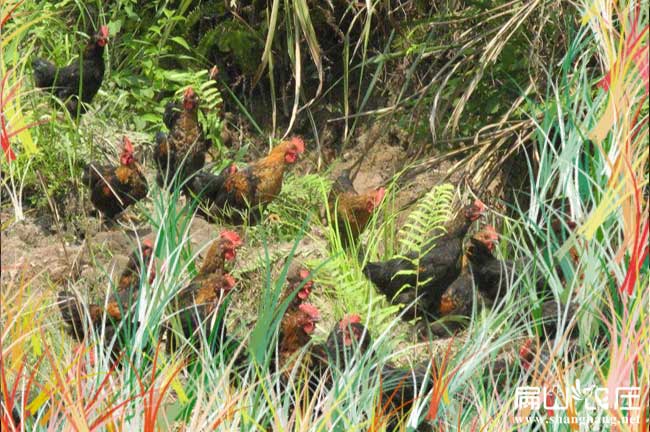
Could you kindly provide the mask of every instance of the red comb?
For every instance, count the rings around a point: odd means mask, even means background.
[[[228,170],[229,174],[233,174],[237,172],[238,171],[238,167],[234,164],[231,164]]]
[[[236,282],[236,279],[232,276],[230,274],[226,274],[224,275],[225,287],[227,289],[231,289],[235,286]]]
[[[100,28],[99,32],[102,37],[107,38],[109,37],[109,31],[108,26],[104,25],[103,24]]]
[[[240,237],[236,232],[228,230],[225,230],[220,233],[220,238],[228,240],[233,243],[234,247],[238,247],[242,245],[242,241]]]
[[[488,225],[484,227],[483,231],[487,233],[490,238],[497,239],[499,238],[499,235],[495,228],[491,225]]]
[[[473,204],[480,212],[483,212],[486,208],[485,204],[480,200],[478,199],[476,199]]]
[[[376,206],[380,204],[384,197],[386,193],[386,189],[382,187],[376,190],[374,199],[375,201],[374,203]]]
[[[521,347],[518,354],[524,368],[525,369],[529,369],[533,355],[531,348],[533,341],[532,339],[527,339]]]
[[[129,153],[133,153],[134,149],[132,143],[128,137],[124,135],[123,140],[123,148],[125,152]]]
[[[346,316],[340,320],[339,325],[340,330],[343,331],[347,329],[351,324],[360,324],[361,322],[361,317],[357,314],[351,314]]]
[[[142,246],[146,248],[153,248],[153,244],[151,240],[149,239],[144,239],[142,242]]]
[[[184,96],[186,97],[190,97],[194,95],[195,93],[192,87],[190,85],[184,92]]]
[[[299,310],[308,315],[312,318],[314,319],[318,319],[320,318],[320,314],[317,308],[313,305],[309,303],[303,303],[299,305]]]
[[[299,137],[291,137],[290,141],[296,148],[298,153],[303,153],[305,149],[304,141]]]
[[[308,278],[310,274],[309,270],[305,269],[301,269],[299,273],[299,277],[303,280]]]

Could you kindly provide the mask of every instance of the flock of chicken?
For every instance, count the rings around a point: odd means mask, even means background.
[[[462,210],[450,224],[444,235],[423,246],[425,253],[418,258],[415,253],[382,262],[372,262],[365,265],[363,272],[387,299],[406,308],[401,315],[406,321],[421,316],[419,331],[427,338],[445,336],[458,330],[471,315],[476,303],[475,286],[483,304],[496,304],[508,293],[508,276],[515,271],[517,264],[498,260],[492,253],[499,237],[493,227],[485,226],[465,243],[470,228],[486,211],[485,205],[478,199]],[[212,144],[204,135],[198,119],[200,100],[192,88],[187,88],[180,103],[168,103],[162,119],[169,133],[158,132],[155,139],[154,159],[157,172],[156,181],[161,188],[179,188],[188,201],[197,200],[203,216],[232,224],[255,223],[266,207],[281,191],[284,173],[306,149],[303,140],[297,137],[281,142],[266,156],[241,169],[232,163],[216,175],[205,169],[205,157]],[[348,315],[335,326],[324,345],[312,345],[308,356],[297,356],[309,344],[320,312],[307,301],[312,289],[311,275],[307,269],[296,267],[290,271],[284,302],[286,308],[280,323],[279,347],[274,365],[279,373],[289,373],[299,357],[321,384],[328,368],[349,357],[344,350],[351,348],[362,354],[371,348],[370,335],[358,315]],[[212,351],[219,348],[227,333],[222,319],[213,329],[208,324],[236,282],[225,267],[236,258],[236,250],[243,243],[237,233],[225,229],[210,246],[196,276],[175,295],[173,316],[179,321],[162,323],[165,342],[169,350],[181,349],[189,343],[195,346],[208,342]],[[133,254],[118,281],[116,292],[105,304],[82,307],[78,297],[68,292],[59,293],[59,305],[64,321],[75,338],[82,340],[88,336],[89,326],[107,329],[106,340],[111,341],[126,318],[132,322],[132,312],[144,280],[154,278],[154,244],[145,240]],[[32,62],[36,86],[50,89],[72,114],[80,114],[98,91],[104,75],[103,51],[108,39],[108,30],[103,26],[85,50],[82,61],[60,68],[40,58]],[[106,218],[114,219],[130,206],[148,196],[148,186],[129,139],[125,136],[118,166],[86,165],[82,182],[89,188],[91,204]],[[384,196],[384,188],[361,194],[356,192],[346,171],[335,183],[329,198],[330,210],[344,246],[356,242]],[[414,397],[414,389],[423,382],[426,368],[411,370],[388,365],[381,370],[385,401],[399,411],[406,411]],[[548,337],[553,337],[553,313],[558,308],[548,306],[544,322]],[[115,359],[123,349],[116,341],[112,346]],[[199,336],[197,331],[206,327],[210,334]],[[538,284],[542,295],[546,285],[541,279]],[[399,387],[402,392],[396,398],[394,390]],[[558,224],[559,233],[568,224]],[[238,363],[247,361],[238,357]],[[417,258],[418,268],[413,267]]]

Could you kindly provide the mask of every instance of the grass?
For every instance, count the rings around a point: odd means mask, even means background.
[[[135,210],[155,241],[155,281],[142,281],[135,322],[124,324],[120,368],[112,365],[108,335],[100,329],[84,344],[76,344],[64,333],[54,297],[63,288],[88,296],[85,278],[43,282],[42,272],[8,268],[3,254],[0,376],[3,430],[12,430],[11,412],[15,407],[33,430],[263,430],[386,430],[392,413],[378,398],[383,384],[377,372],[385,363],[426,364],[431,390],[419,389],[414,407],[399,425],[405,430],[426,423],[436,430],[578,430],[578,425],[538,424],[564,414],[543,409],[533,413],[515,406],[517,388],[527,385],[556,387],[556,400],[563,403],[571,386],[606,388],[611,396],[619,386],[640,387],[640,406],[647,407],[650,393],[648,231],[648,68],[648,3],[594,1],[565,5],[544,1],[440,11],[406,28],[391,27],[387,40],[373,34],[385,12],[380,1],[346,8],[342,73],[331,83],[316,10],[303,3],[270,2],[263,55],[253,81],[269,80],[273,121],[269,134],[249,98],[227,82],[207,80],[208,60],[193,58],[191,46],[180,55],[170,47],[188,43],[174,32],[182,26],[192,2],[141,11],[143,22],[134,28],[129,1],[107,10],[93,2],[116,35],[106,81],[89,114],[76,123],[41,93],[32,91],[26,61],[38,52],[63,63],[75,55],[80,34],[65,32],[70,21],[79,30],[87,18],[80,2],[71,7],[47,1],[45,14],[36,19],[34,4],[10,1],[0,6],[2,83],[2,210],[15,216],[2,227],[3,241],[13,235],[28,208],[57,214],[62,223],[75,225],[61,196],[85,200],[79,189],[81,164],[91,158],[115,159],[115,144],[123,131],[135,136],[146,160],[151,133],[160,127],[163,104],[187,84],[199,89],[210,108],[201,118],[220,158],[242,160],[245,156],[221,146],[219,111],[232,101],[256,133],[247,136],[253,145],[289,133],[303,111],[310,114],[310,128],[318,130],[316,111],[325,98],[342,89],[343,138],[350,149],[363,118],[409,123],[416,169],[428,168],[448,155],[433,153],[424,143],[448,144],[456,139],[468,145],[450,153],[466,155],[452,164],[472,172],[471,191],[437,186],[410,208],[404,224],[396,204],[405,170],[389,180],[387,197],[362,237],[363,250],[345,250],[326,208],[331,171],[287,175],[282,195],[270,206],[263,224],[240,228],[247,244],[233,272],[241,283],[221,307],[230,340],[217,352],[193,350],[194,367],[185,367],[186,355],[167,352],[161,343],[161,323],[174,318],[173,297],[196,273],[196,262],[203,250],[192,243],[197,216],[192,205],[183,205],[177,189],[168,194],[152,184],[148,201]],[[490,221],[502,232],[497,256],[519,262],[521,270],[511,276],[511,294],[491,308],[474,308],[467,331],[453,338],[414,344],[410,328],[361,273],[362,263],[408,251],[449,216],[449,205],[474,192],[491,204]],[[373,338],[373,351],[342,369],[332,368],[332,387],[306,392],[304,370],[297,366],[286,385],[269,364],[275,349],[287,269],[295,258],[311,268],[316,284],[314,301],[325,317],[314,339],[323,341],[335,321],[348,312],[360,313]],[[562,317],[568,302],[579,304],[577,317],[560,321],[557,339],[543,340],[536,280],[543,275]],[[525,188],[508,203],[483,188],[514,154],[523,155]],[[514,81],[519,92],[492,112],[481,104],[496,97],[486,86]],[[401,58],[403,79],[387,106],[375,102],[395,74],[389,69]],[[504,65],[524,50],[531,53],[523,86]],[[275,96],[290,81],[289,122],[280,123]],[[539,354],[526,369],[518,359],[519,348],[529,339]],[[100,302],[114,290],[110,268],[97,264],[101,273]],[[631,410],[599,406],[592,414],[624,420]],[[638,425],[619,424],[610,430],[647,430],[649,411],[641,408]],[[579,226],[556,237],[549,228],[553,221],[571,219]],[[567,413],[580,415],[589,411],[586,398],[575,398]],[[548,26],[531,24],[540,37],[528,40],[526,23],[545,17]],[[252,360],[236,375],[233,350]],[[548,48],[556,39],[543,34],[554,26],[562,31],[557,51]],[[289,58],[292,80],[283,81],[284,56]],[[182,64],[167,68],[159,64],[179,56]],[[499,359],[509,360],[505,374],[495,370]],[[422,117],[432,140],[421,141],[422,123]],[[573,325],[580,330],[576,341],[567,337]],[[520,422],[528,414],[539,416],[535,422]],[[394,10],[409,16],[408,4]],[[194,61],[201,66],[188,70],[183,65]],[[553,268],[560,264],[565,281]],[[446,60],[438,54],[452,49]]]

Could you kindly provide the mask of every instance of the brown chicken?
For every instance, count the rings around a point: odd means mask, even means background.
[[[375,210],[380,204],[385,194],[385,189],[381,188],[361,194],[357,193],[352,183],[349,170],[344,170],[334,184],[328,198],[328,204],[333,226],[338,232],[343,246],[349,245],[355,242],[363,231]]]
[[[300,359],[299,352],[310,342],[311,338],[320,319],[320,314],[317,308],[309,303],[302,303],[295,309],[288,309],[285,313],[280,323],[280,329],[278,353],[278,357],[275,363],[279,371],[288,379],[295,366],[295,362]],[[310,356],[306,356],[303,360],[303,365],[309,369],[311,362]]]
[[[149,268],[153,255],[153,247],[151,241],[146,239],[142,243],[140,250],[135,252],[131,255],[125,268],[119,277],[115,293],[111,295],[106,305],[89,304],[86,311],[75,294],[65,291],[58,292],[58,305],[64,322],[70,335],[78,341],[85,339],[88,335],[87,318],[95,330],[100,330],[103,322],[105,321],[106,343],[110,343],[125,315],[129,313],[136,302],[143,282],[142,276],[144,268]],[[121,347],[117,340],[113,347],[113,357],[117,356]],[[148,278],[150,284],[155,276],[152,268]]]
[[[47,89],[58,98],[65,103],[65,106],[71,115],[85,112],[84,104],[90,103],[98,91],[102,83],[105,71],[104,53],[105,47],[108,42],[109,32],[107,26],[101,26],[99,31],[88,44],[84,51],[81,61],[75,60],[67,66],[59,68],[49,61],[39,58],[33,60],[32,64],[35,86]],[[83,103],[79,104],[79,96]]]
[[[180,290],[173,301],[174,307],[180,320],[180,330],[185,340],[196,346],[205,336],[213,353],[217,351],[220,343],[226,332],[225,326],[221,318],[215,326],[207,324],[223,302],[226,296],[233,288],[236,282],[233,277],[224,272],[225,261],[234,261],[236,254],[236,250],[242,243],[240,237],[233,231],[222,231],[219,238],[213,242],[207,252],[202,265],[198,273],[187,286]],[[174,332],[173,325],[167,325],[167,346],[170,351],[176,350],[180,344],[176,336],[179,332]]]
[[[158,132],[156,136],[156,145],[154,151],[154,158],[157,168],[157,182],[160,187],[169,187],[174,181],[179,185],[183,185],[196,173],[203,168],[205,161],[205,155],[212,145],[211,141],[205,138],[198,119],[199,97],[189,86],[184,93],[181,112],[176,111],[176,105],[168,105],[165,111],[164,122],[169,127],[169,133]]]
[[[89,189],[91,202],[98,211],[109,219],[113,219],[128,207],[146,197],[148,190],[148,185],[140,166],[134,156],[134,150],[131,142],[126,135],[123,139],[123,150],[120,156],[120,166],[98,166],[92,163],[85,166],[82,181]]]
[[[215,206],[223,210],[221,216],[233,223],[241,224],[246,220],[250,223],[258,223],[260,215],[264,208],[280,194],[286,168],[297,161],[299,155],[303,153],[305,149],[302,139],[295,137],[282,142],[272,149],[269,155],[252,163],[246,167],[228,175],[224,182],[224,186],[220,193],[215,196]]]
[[[310,278],[310,274],[309,270],[293,262],[288,270],[286,278],[288,286],[286,293],[282,300],[278,303],[283,304],[289,297],[293,298],[289,301],[287,311],[294,311],[298,308],[300,304],[305,303],[308,299],[313,288],[313,280],[306,280]]]
[[[443,291],[459,276],[461,269],[461,258],[463,254],[463,241],[471,225],[480,218],[485,210],[485,205],[477,199],[475,202],[465,207],[453,221],[444,236],[436,238],[423,246],[422,250],[427,252],[419,258],[419,267],[415,275],[413,261],[419,257],[413,252],[407,253],[406,258],[402,257],[393,258],[385,262],[371,262],[364,267],[363,272],[385,296],[395,304],[407,305],[412,303],[416,305],[403,312],[402,319],[411,320],[418,315],[432,318]],[[400,273],[410,269],[410,273]],[[420,286],[416,288],[419,280]]]

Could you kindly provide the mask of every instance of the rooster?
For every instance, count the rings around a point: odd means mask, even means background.
[[[148,190],[148,185],[141,168],[134,156],[134,150],[131,141],[125,136],[123,140],[123,150],[120,156],[120,166],[98,166],[92,163],[85,166],[82,181],[90,189],[90,199],[95,208],[109,219],[113,219],[128,207],[146,197]]]
[[[197,275],[191,280],[189,284],[179,291],[172,302],[180,318],[180,329],[184,338],[194,344],[199,337],[198,332],[206,328],[210,331],[206,336],[210,344],[213,354],[217,350],[219,343],[226,331],[222,320],[214,327],[208,322],[216,313],[225,297],[233,288],[236,282],[234,278],[224,271],[225,261],[233,261],[236,257],[236,250],[242,243],[239,235],[231,231],[223,231],[217,239],[210,246]],[[178,344],[172,328],[168,324],[167,331],[168,350],[175,350]]]
[[[74,61],[67,66],[59,68],[52,63],[41,58],[35,58],[32,63],[35,86],[47,89],[64,102],[67,109],[71,115],[85,112],[84,104],[90,103],[99,90],[103,80],[105,69],[105,64],[103,56],[105,47],[108,41],[109,33],[107,26],[101,26],[99,31],[85,48],[81,61]],[[82,104],[78,104],[80,96]]]
[[[344,246],[350,245],[356,241],[365,228],[373,213],[382,201],[385,194],[385,189],[381,188],[361,194],[357,193],[353,186],[350,176],[350,170],[344,170],[334,184],[328,198],[328,204],[334,227],[338,230],[339,236]]]
[[[221,193],[216,196],[215,205],[222,210],[222,216],[234,223],[240,224],[244,221],[243,214],[248,211],[248,222],[253,223],[257,222],[261,211],[281,193],[284,174],[288,166],[294,164],[305,149],[302,139],[295,137],[287,141],[283,141],[272,150],[269,155],[254,162],[242,169],[227,175]]]
[[[205,165],[205,155],[212,145],[211,141],[205,138],[198,118],[198,113],[200,100],[198,96],[190,86],[185,91],[183,97],[182,110],[178,111],[176,104],[168,105],[163,116],[163,121],[169,129],[169,135],[159,131],[156,137],[156,145],[154,149],[154,158],[157,168],[157,182],[161,187],[170,186],[174,177],[181,186]]]
[[[411,320],[417,316],[417,312],[426,313],[432,310],[438,304],[443,291],[457,278],[461,270],[461,258],[463,254],[463,240],[471,225],[482,216],[485,210],[485,206],[480,200],[476,200],[470,205],[466,206],[460,214],[456,217],[445,235],[435,239],[421,247],[425,252],[418,260],[418,255],[412,251],[404,257],[397,257],[384,262],[370,262],[363,269],[363,273],[372,281],[379,291],[395,304],[409,304],[416,302],[417,307],[409,309],[402,314],[402,319]],[[413,263],[417,259],[420,266],[415,270]],[[416,287],[419,281],[420,286]],[[405,271],[409,273],[400,273]]]
[[[110,296],[106,305],[90,304],[87,308],[87,315],[77,296],[67,291],[61,291],[58,295],[58,305],[64,322],[70,335],[77,340],[81,341],[88,336],[88,331],[85,325],[87,317],[94,329],[100,329],[105,319],[106,342],[109,343],[113,338],[124,316],[129,313],[133,306],[137,301],[142,283],[143,268],[149,268],[153,255],[153,246],[151,240],[145,239],[140,248],[131,255],[125,268],[119,277],[115,293]],[[116,342],[113,346],[113,358],[116,358],[120,348],[120,344]],[[153,282],[154,275],[153,266],[148,278],[149,283]]]

